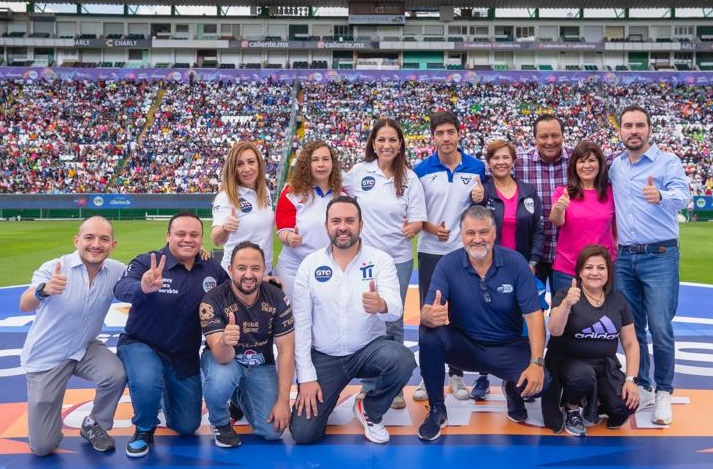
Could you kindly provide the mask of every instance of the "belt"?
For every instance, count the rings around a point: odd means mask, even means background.
[[[678,247],[678,239],[672,239],[659,242],[648,244],[620,245],[618,247],[620,253],[637,254],[647,253],[654,254],[658,254],[665,253],[670,248]]]

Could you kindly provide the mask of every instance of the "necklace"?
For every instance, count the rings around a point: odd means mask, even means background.
[[[582,289],[586,297],[590,299],[592,303],[596,306],[600,306],[603,302],[604,298],[604,294],[603,290],[599,292],[598,298],[595,297],[591,295],[584,289]]]
[[[515,193],[516,189],[516,183],[510,178],[503,183],[499,183],[499,180],[494,180],[494,184],[497,190],[504,195],[509,198]]]

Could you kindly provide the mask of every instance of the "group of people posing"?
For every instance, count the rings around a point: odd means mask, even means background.
[[[74,239],[75,251],[41,265],[21,299],[21,311],[37,311],[20,358],[27,373],[30,449],[39,456],[51,453],[62,439],[61,405],[69,377],[76,375],[97,383],[93,409],[81,424],[80,434],[99,452],[116,447],[109,433],[118,402],[128,382],[136,429],[125,450],[131,458],[148,454],[162,409],[166,426],[181,434],[193,434],[200,425],[203,399],[218,447],[241,445],[230,419],[244,414],[254,433],[268,440],[278,439],[288,427],[296,444],[310,444],[325,437],[328,419],[346,385],[356,378],[363,384],[352,409],[368,440],[379,444],[390,441],[382,416],[390,409],[406,408],[403,389],[418,364],[404,342],[403,309],[413,268],[412,239],[418,235],[418,277],[421,311],[419,334],[421,382],[412,398],[429,402],[428,414],[418,430],[419,439],[436,440],[447,423],[444,384],[447,364],[450,390],[456,399],[487,398],[490,374],[501,379],[509,419],[519,423],[529,419],[524,400],[540,397],[546,427],[585,436],[585,420],[593,424],[606,414],[608,428],[619,428],[637,408],[654,406],[653,423],[670,425],[674,354],[673,320],[678,300],[678,212],[688,204],[688,184],[679,158],[650,144],[651,120],[645,109],[633,105],[620,111],[620,136],[628,150],[607,160],[598,145],[584,140],[572,150],[563,146],[563,123],[554,115],[540,115],[534,123],[535,150],[519,158],[512,143],[498,139],[489,143],[485,165],[459,148],[460,122],[450,110],[429,115],[434,153],[411,170],[407,165],[404,135],[397,121],[379,118],[371,128],[363,161],[342,175],[337,154],[323,141],[308,142],[300,151],[274,211],[266,183],[265,162],[258,148],[246,141],[233,145],[224,163],[220,192],[214,200],[211,240],[225,249],[221,264],[203,252],[203,222],[194,214],[184,211],[170,218],[164,248],[137,256],[126,266],[108,257],[116,246],[112,225],[101,216],[85,219]],[[132,305],[114,356],[97,337],[113,297]],[[553,295],[548,322],[541,294],[548,281]],[[464,386],[463,371],[480,372],[472,393]],[[273,263],[273,227],[283,247]],[[655,373],[651,377],[647,332],[651,332]],[[621,342],[626,360],[624,372],[615,352]],[[298,394],[291,406],[289,393],[296,375]]]

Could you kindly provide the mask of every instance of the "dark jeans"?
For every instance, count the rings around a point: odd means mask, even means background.
[[[419,307],[422,308],[427,294],[431,279],[437,263],[441,259],[442,255],[429,254],[420,252],[417,253],[418,261],[418,271],[419,293]]]
[[[552,267],[552,263],[543,262],[539,262],[536,267],[535,275],[546,287],[549,280],[549,288],[552,295],[556,292],[554,280],[554,272]]]
[[[419,307],[422,308],[425,302],[432,275],[438,262],[443,256],[418,252],[418,270],[419,292]],[[449,376],[463,376],[463,371],[449,365]]]
[[[323,402],[317,402],[317,415],[307,420],[304,410],[301,416],[297,414],[297,410],[293,407],[290,429],[294,441],[298,444],[308,444],[321,440],[325,435],[328,418],[338,402],[340,393],[353,378],[374,378],[375,388],[368,391],[364,399],[364,407],[369,418],[375,422],[380,422],[382,417],[388,410],[394,398],[403,388],[409,380],[416,365],[413,353],[408,348],[384,336],[376,339],[354,354],[343,356],[330,356],[312,349],[311,358],[317,373],[317,380],[322,390]]]
[[[494,375],[504,380],[517,383],[521,374],[530,364],[531,353],[528,339],[524,337],[515,339],[511,342],[497,345],[485,345],[472,340],[455,328],[448,326],[443,326],[432,328],[421,326],[419,332],[420,367],[431,406],[444,404],[444,392],[443,385],[445,377],[444,363],[447,363],[462,370],[471,371],[477,371]],[[547,370],[545,370],[544,392],[549,381]]]

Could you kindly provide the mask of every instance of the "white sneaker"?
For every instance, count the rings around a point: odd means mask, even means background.
[[[425,388],[425,384],[423,380],[422,379],[418,386],[414,391],[412,395],[413,400],[416,401],[427,401],[428,397],[427,392]]]
[[[400,395],[395,396],[391,403],[390,408],[396,410],[405,409],[407,405],[402,393],[398,394]]]
[[[655,398],[655,405],[652,420],[653,424],[666,425],[672,423],[671,396],[670,392],[663,391],[656,391]]]
[[[655,401],[654,393],[645,389],[644,387],[640,386],[638,387],[640,398],[639,408],[637,408],[637,412],[654,407]]]
[[[365,436],[369,441],[380,444],[387,443],[391,437],[382,422],[376,423],[370,420],[364,409],[364,399],[355,399],[354,405],[353,409],[355,416],[364,429]]]
[[[453,375],[449,377],[449,387],[454,397],[459,400],[470,400],[470,393],[467,388],[465,384],[463,376]]]

